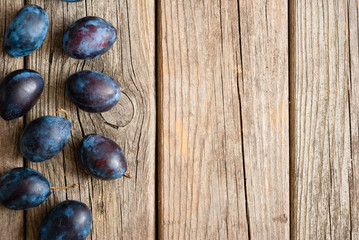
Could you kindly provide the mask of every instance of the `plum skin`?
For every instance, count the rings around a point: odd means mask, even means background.
[[[28,55],[40,47],[46,37],[48,30],[49,22],[47,14],[44,9],[36,5],[28,5],[23,7],[12,20],[5,32],[5,41],[4,48],[7,53],[12,57],[22,57]]]
[[[94,71],[81,71],[70,76],[66,81],[66,90],[68,95],[70,99],[76,106],[85,111],[93,113],[99,113],[108,111],[112,109],[118,102],[120,100],[121,92],[120,86],[111,78],[107,75],[100,72]]]
[[[68,29],[65,33],[63,37],[63,49],[72,57],[78,59],[86,60],[93,59],[99,57],[109,50],[117,39],[117,31],[110,23],[103,19],[99,17],[88,16],[80,19],[73,23]]]
[[[82,165],[86,172],[101,180],[110,180],[120,178],[124,175],[127,170],[127,162],[124,153],[120,147],[116,143],[110,139],[102,135],[96,134],[91,134],[82,139],[80,146],[80,160]]]
[[[47,160],[55,156],[61,152],[69,140],[72,122],[62,117],[50,116],[45,117],[41,117],[34,120],[25,128],[21,136],[20,141],[20,149],[24,157],[28,160],[35,162],[42,162]]]
[[[3,175],[0,179],[0,201],[8,208],[16,210],[27,210],[35,207],[39,205],[47,199],[51,195],[52,191],[50,188],[51,186],[48,180],[40,173],[32,169],[26,168],[14,168]]]
[[[8,120],[12,120],[20,117],[26,114],[36,103],[40,97],[42,93],[44,87],[44,83],[43,79],[40,74],[34,71],[24,69],[15,71],[7,75],[3,80],[0,85],[0,114],[3,119]]]
[[[92,214],[90,210],[87,205],[81,202],[77,201],[68,200],[61,203],[55,206],[45,217],[42,221],[39,228],[38,233],[37,239],[40,240],[74,239],[79,240],[84,240],[89,234],[91,229],[92,223]]]

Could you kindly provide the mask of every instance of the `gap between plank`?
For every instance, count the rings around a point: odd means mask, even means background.
[[[161,156],[162,148],[161,139],[163,139],[162,130],[163,129],[162,122],[163,117],[162,112],[161,106],[162,100],[162,77],[160,69],[160,65],[162,61],[161,56],[162,49],[161,48],[161,17],[160,13],[161,11],[161,0],[154,0],[155,18],[154,30],[155,52],[155,89],[156,119],[155,152],[156,159],[155,164],[155,207],[155,239],[160,239],[161,232],[160,231],[161,221],[160,217],[162,213],[161,209],[160,194],[162,190],[160,183],[161,172],[161,168],[162,154]]]
[[[295,0],[288,0],[288,64],[288,74],[289,110],[288,108],[289,114],[289,199],[289,233],[290,239],[295,239],[295,232],[294,217],[295,213],[294,204],[295,182],[294,170],[295,162],[294,164],[295,154],[294,148],[295,140],[294,136],[295,128],[295,119],[294,115],[295,107],[295,63],[296,65],[295,56],[295,39],[295,35],[296,31],[295,26],[296,17],[295,19],[296,4]]]

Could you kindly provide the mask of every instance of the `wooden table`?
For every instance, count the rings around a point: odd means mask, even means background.
[[[10,58],[1,50],[1,77],[16,69],[27,68],[40,72],[45,80],[45,90],[36,106],[23,118],[9,122],[0,121],[1,174],[10,169],[19,166],[31,167],[43,173],[53,185],[80,184],[80,188],[55,192],[44,204],[30,211],[11,211],[0,206],[0,239],[12,240],[35,239],[40,220],[56,204],[66,199],[82,200],[92,209],[94,220],[90,240],[144,239],[300,239],[359,239],[359,0],[146,0],[87,0],[76,3],[65,3],[58,0],[0,0],[0,35],[2,36],[11,19],[24,4],[37,4],[46,10],[50,19],[49,33],[41,48],[26,58]],[[53,115],[56,107],[63,107],[69,111],[73,127],[70,140],[63,153],[48,162],[35,164],[24,160],[19,152],[18,141],[23,127],[33,119],[45,115]],[[71,103],[65,93],[64,82],[69,75],[84,69],[91,69],[106,73],[118,81],[123,91],[122,99],[114,110],[101,114],[89,114],[78,109]],[[132,178],[106,182],[94,179],[85,174],[79,165],[77,151],[82,137],[91,133],[103,134],[114,139],[125,150]],[[61,48],[61,39],[68,26],[77,19],[91,15],[100,16],[112,23],[118,29],[118,40],[109,52],[95,60],[81,61],[70,58]]]

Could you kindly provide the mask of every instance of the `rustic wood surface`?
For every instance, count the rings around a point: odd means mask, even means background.
[[[289,90],[288,71],[287,1],[268,1],[266,5],[259,1],[170,1],[162,0],[160,5],[159,42],[159,107],[159,171],[159,239],[284,239],[289,237],[289,117],[288,96]]]
[[[288,63],[288,4],[286,0],[269,0],[264,3],[260,0],[252,1],[241,0],[239,8],[240,16],[241,50],[242,62],[241,69],[243,78],[241,84],[242,93],[241,97],[242,105],[244,159],[247,179],[247,199],[249,212],[250,232],[251,239],[289,239],[289,126],[289,85],[288,78],[289,74]]]
[[[70,140],[63,153],[45,163],[31,163],[26,160],[25,165],[43,173],[55,187],[80,183],[80,188],[66,191],[58,190],[41,206],[26,212],[26,227],[24,227],[24,211],[12,212],[1,208],[1,214],[8,217],[1,220],[0,239],[20,239],[25,236],[29,239],[35,239],[38,227],[43,216],[56,204],[67,199],[81,200],[91,208],[93,213],[93,226],[90,239],[149,239],[155,237],[155,117],[155,66],[154,3],[150,1],[108,1],[104,4],[98,1],[84,1],[77,3],[65,3],[60,1],[30,0],[25,4],[36,4],[44,8],[48,14],[50,21],[49,32],[41,48],[26,58],[14,59],[5,58],[2,65],[5,74],[12,70],[25,67],[40,72],[45,80],[45,89],[39,102],[25,118],[25,124],[40,116],[53,115],[57,107],[68,109],[73,126]],[[116,109],[108,113],[100,114],[89,114],[77,109],[69,100],[65,93],[64,84],[68,75],[84,69],[91,69],[103,72],[111,76],[119,82],[123,92],[122,98]],[[77,150],[82,137],[91,133],[100,133],[114,139],[126,152],[130,172],[133,178],[107,182],[92,179],[79,168]],[[105,18],[118,29],[118,40],[111,50],[100,58],[92,61],[81,61],[72,59],[63,52],[61,45],[64,32],[71,23],[87,15],[95,15]],[[18,165],[23,165],[23,160],[18,150],[18,138],[24,124],[23,119],[10,122],[1,122],[3,128],[7,127],[6,134],[0,137],[2,152],[6,152],[1,168],[2,172]],[[1,35],[9,21],[24,3],[17,0],[17,4],[2,1],[1,9],[7,9],[6,16],[2,15]]]
[[[149,0],[135,1],[84,1],[77,3],[64,3],[59,1],[33,0],[26,3],[42,6],[47,12],[51,21],[48,38],[40,50],[26,58],[26,67],[40,72],[44,76],[46,87],[40,101],[27,117],[26,122],[43,115],[52,115],[57,106],[68,109],[73,126],[70,141],[63,154],[48,162],[27,165],[45,174],[53,185],[70,185],[74,183],[80,183],[80,190],[58,191],[42,206],[26,213],[26,237],[34,240],[41,217],[57,203],[66,199],[74,199],[83,201],[90,206],[94,217],[91,235],[91,239],[146,239],[155,237],[155,101],[155,81],[154,62],[155,45],[154,38],[154,4]],[[69,75],[78,71],[91,69],[103,72],[111,76],[119,82],[123,93],[121,101],[117,108],[108,113],[100,114],[89,114],[73,107],[64,91],[64,82]],[[116,141],[125,151],[129,166],[128,172],[134,175],[132,179],[122,179],[115,181],[106,182],[94,179],[90,177],[82,171],[78,163],[77,149],[83,136],[91,133],[97,133],[105,135]],[[76,20],[87,15],[103,17],[113,24],[118,31],[118,39],[110,51],[98,59],[90,61],[83,61],[70,58],[61,48],[61,39],[68,26]]]
[[[293,28],[290,40],[293,54],[291,54],[291,96],[292,148],[292,227],[293,239],[359,239],[358,218],[358,156],[358,87],[358,1],[347,1],[343,0],[329,1],[304,1],[298,0],[292,2],[291,12]]]
[[[242,76],[239,72],[241,67],[238,10],[236,1],[225,1],[221,6],[219,1],[209,1],[205,4],[199,1],[162,1],[160,7],[159,59],[158,66],[159,105],[158,109],[160,121],[159,128],[159,202],[159,239],[247,239],[249,235],[247,214],[242,145],[240,103]]]
[[[349,96],[350,134],[351,157],[349,175],[350,213],[350,235],[351,239],[359,239],[359,162],[359,121],[358,123],[359,115],[359,0],[350,0],[347,6],[348,8],[348,26],[349,30],[344,34],[349,37],[349,42],[347,42],[347,46],[349,53],[345,61],[349,61],[346,74],[349,79]]]
[[[135,0],[83,1],[76,3],[66,3],[59,0],[0,0],[0,37],[18,10],[26,4],[37,4],[47,11],[50,21],[49,31],[43,46],[26,58],[10,58],[1,50],[1,78],[15,69],[28,68],[40,72],[45,80],[44,92],[35,107],[23,118],[9,122],[1,120],[0,150],[1,154],[0,174],[16,166],[27,166],[42,172],[54,186],[80,184],[78,189],[56,190],[43,205],[28,211],[11,211],[0,206],[0,240],[36,239],[37,229],[43,216],[56,204],[67,199],[81,200],[89,206],[93,213],[94,223],[89,240],[148,239],[359,239],[359,0],[308,1],[296,0],[176,0]],[[70,140],[64,151],[53,159],[44,163],[31,163],[23,159],[19,151],[18,140],[24,126],[39,116],[52,115],[59,106],[68,110],[73,125]],[[64,88],[66,77],[84,69],[104,72],[118,81],[123,92],[120,102],[112,111],[101,114],[89,114],[78,109],[69,101]],[[77,150],[82,137],[91,133],[104,134],[115,140],[125,151],[133,178],[106,182],[97,180],[84,173],[79,164]],[[118,39],[109,52],[96,60],[84,61],[72,59],[61,49],[62,36],[71,23],[82,17],[91,15],[105,18],[118,29]]]

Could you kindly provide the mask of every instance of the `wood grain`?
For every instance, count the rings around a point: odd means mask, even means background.
[[[68,109],[73,126],[70,141],[63,152],[49,162],[36,164],[25,161],[25,165],[42,172],[54,186],[81,184],[79,189],[56,191],[44,204],[30,211],[10,211],[0,205],[0,239],[36,239],[37,229],[43,216],[55,205],[66,199],[82,200],[93,210],[94,224],[89,239],[97,240],[118,239],[154,239],[158,233],[158,239],[289,239],[290,235],[294,239],[359,239],[359,24],[359,0],[312,1],[292,0],[226,0],[181,0],[175,1],[125,0],[93,1],[87,0],[76,3],[41,0],[25,0],[26,4],[37,4],[47,11],[50,21],[49,33],[41,48],[26,58],[10,58],[1,50],[2,77],[14,70],[25,67],[40,72],[45,79],[45,90],[39,102],[25,118],[9,122],[1,121],[0,151],[2,155],[0,173],[24,164],[18,148],[18,139],[24,125],[39,116],[53,115],[57,107]],[[112,111],[102,114],[88,114],[76,108],[66,96],[64,84],[67,77],[78,71],[91,69],[106,73],[118,81],[123,91],[119,105]],[[84,173],[78,162],[78,148],[82,137],[91,133],[103,134],[115,140],[125,151],[133,178],[107,182],[96,180]],[[104,17],[118,29],[118,40],[111,50],[100,58],[89,61],[81,61],[70,58],[61,48],[61,39],[68,26],[77,19],[90,15]],[[24,1],[0,1],[1,16],[0,37],[16,12],[24,5]],[[154,74],[157,60],[157,80]]]
[[[0,173],[1,175],[13,168],[23,166],[23,159],[19,150],[19,139],[23,126],[23,118],[15,120],[9,121],[0,120],[0,128],[2,132],[0,136],[0,150],[1,154]],[[24,228],[25,224],[23,211],[16,211],[7,209],[0,204],[0,239],[16,240],[20,240],[24,239]],[[4,46],[4,34],[7,27],[12,19],[23,5],[23,1],[16,0],[12,1],[0,0],[0,7],[1,11],[0,18],[0,46]],[[0,66],[1,72],[0,76],[2,80],[6,75],[15,70],[22,69],[24,66],[24,62],[23,58],[10,58],[1,47],[0,54],[1,55]]]
[[[158,88],[159,140],[159,235],[161,239],[289,239],[289,149],[288,70],[287,1],[268,1],[265,6],[262,1],[171,1],[161,0],[159,8],[159,33]]]
[[[349,53],[349,72],[348,70],[349,78],[349,108],[351,151],[351,156],[349,176],[350,223],[351,230],[350,231],[350,235],[351,239],[359,239],[359,208],[358,204],[359,200],[359,0],[348,0],[348,23],[349,31],[346,33],[349,37],[348,47]]]
[[[50,21],[49,33],[44,43],[40,49],[26,58],[26,66],[31,69],[37,70],[43,75],[45,82],[45,90],[39,102],[28,115],[26,119],[27,123],[40,116],[53,115],[56,108],[62,107],[69,111],[71,121],[73,125],[70,140],[63,153],[44,163],[33,163],[27,162],[27,165],[42,172],[50,181],[54,185],[70,185],[74,183],[79,183],[81,188],[64,191],[58,190],[49,199],[46,203],[26,213],[26,233],[27,239],[35,239],[38,227],[42,218],[53,206],[66,199],[81,200],[89,206],[93,214],[93,225],[90,239],[96,240],[129,239],[152,239],[155,235],[155,100],[154,49],[154,1],[143,0],[129,1],[124,0],[96,1],[83,1],[76,3],[65,3],[60,1],[28,0],[28,4],[36,4],[43,7],[47,11]],[[70,102],[65,92],[64,85],[66,79],[69,75],[82,70],[95,70],[104,72],[118,81],[123,91],[122,97],[117,107],[109,112],[102,114],[89,114],[78,109]],[[102,181],[94,179],[84,173],[78,162],[78,147],[83,136],[92,133],[97,133],[105,135],[116,141],[124,150],[128,160],[129,172],[133,175],[133,179],[121,179],[114,181]],[[81,61],[70,58],[61,48],[63,34],[72,22],[85,16],[98,16],[104,18],[113,24],[118,31],[118,39],[109,52],[97,59],[89,61]]]
[[[358,2],[341,0],[329,1],[292,1],[291,16],[295,18],[291,22],[295,30],[291,39],[295,41],[291,45],[295,60],[291,61],[292,108],[293,121],[292,142],[293,191],[292,198],[292,239],[358,239],[358,177],[358,169],[355,161],[358,157],[357,151],[358,141],[358,112],[357,107],[358,98],[357,91],[355,87],[358,82],[358,29],[357,20]]]
[[[242,107],[244,156],[247,184],[247,200],[248,204],[251,239],[289,239],[289,110],[288,101],[289,97],[288,34],[288,1],[283,0],[255,1],[239,0],[242,65],[241,100]]]

